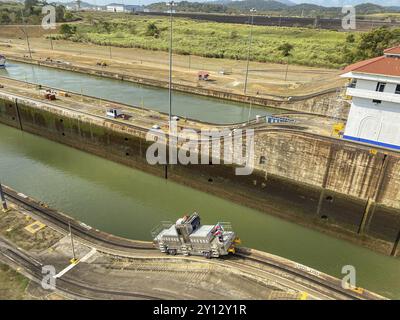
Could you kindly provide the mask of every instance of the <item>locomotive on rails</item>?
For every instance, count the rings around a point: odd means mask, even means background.
[[[216,258],[227,255],[230,253],[235,253],[235,245],[240,244],[240,240],[232,230],[230,223],[220,222],[214,225],[201,225],[200,220],[200,216],[195,211],[192,215],[183,217],[177,220],[175,224],[168,222],[163,223],[152,231],[153,241],[154,245],[159,248],[161,252],[172,255],[180,254],[188,256],[190,255],[203,256],[207,258]]]

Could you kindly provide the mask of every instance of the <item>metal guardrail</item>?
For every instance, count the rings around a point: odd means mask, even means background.
[[[170,228],[173,224],[171,221],[162,221],[162,222],[155,226],[150,232],[153,239],[163,230]]]

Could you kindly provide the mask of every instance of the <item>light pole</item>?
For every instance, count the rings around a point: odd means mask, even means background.
[[[173,7],[177,5],[174,1],[170,1],[166,3],[167,7],[169,7],[170,19],[170,24],[169,47],[169,101],[168,124],[168,161],[165,166],[165,178],[168,179],[168,163],[171,162],[172,157],[170,153],[172,151],[171,148],[171,139],[172,105],[172,56],[173,34]]]
[[[68,222],[69,231],[71,243],[72,248],[73,258],[71,259],[71,263],[76,263],[77,261],[76,257],[74,244],[72,231],[70,222]]]
[[[257,11],[255,10],[257,9],[254,8],[250,9],[251,18],[250,19],[250,24],[251,22],[250,29],[249,39],[248,52],[247,61],[246,72],[244,88],[244,95],[248,94],[247,93],[247,85],[248,79],[249,65],[251,52],[252,40],[252,31],[254,19],[254,13]]]
[[[169,135],[171,132],[171,128],[172,108],[172,53],[173,33],[173,7],[177,5],[174,1],[170,1],[165,4],[169,7],[170,19],[170,26],[169,47]]]
[[[21,28],[23,32],[25,35],[28,48],[30,58],[32,61],[32,56],[30,46],[29,38],[28,33],[26,27],[26,23],[25,18],[23,13],[23,9],[21,9],[21,16],[24,27],[22,28]]]

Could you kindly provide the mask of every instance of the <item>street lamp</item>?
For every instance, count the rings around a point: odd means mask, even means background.
[[[169,135],[171,132],[171,127],[172,107],[172,50],[173,30],[173,7],[177,5],[174,1],[170,1],[166,3],[167,7],[169,7],[170,19],[170,28],[169,49]]]
[[[21,16],[23,24],[23,28],[22,26],[21,29],[24,34],[25,35],[28,48],[30,58],[32,61],[32,55],[30,46],[29,37],[26,27],[26,23],[25,18],[23,13],[23,9],[21,7]]]
[[[254,19],[254,13],[257,11],[255,10],[257,9],[254,8],[250,9],[250,24],[251,22],[250,29],[249,39],[248,52],[247,61],[246,72],[244,88],[244,95],[246,95],[247,91],[247,85],[249,68],[250,56],[251,52],[252,40],[252,30]]]

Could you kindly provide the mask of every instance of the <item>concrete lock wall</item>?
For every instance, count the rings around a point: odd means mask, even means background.
[[[255,142],[255,170],[250,176],[236,176],[233,165],[160,165],[150,166],[145,159],[146,150],[150,143],[145,141],[146,131],[92,116],[36,102],[21,99],[15,100],[3,97],[0,101],[0,121],[9,125],[121,163],[163,177],[167,174],[168,178],[181,183],[284,218],[311,227],[351,240],[388,254],[395,254],[400,227],[400,204],[399,200],[400,186],[400,155],[394,153],[386,155],[380,150],[373,152],[367,147],[358,146],[350,142],[277,127],[256,133]]]
[[[173,83],[172,88],[177,91],[216,98],[245,103],[250,103],[261,106],[270,107],[286,110],[338,118],[339,119],[347,119],[350,108],[349,104],[344,101],[337,101],[338,92],[335,88],[312,94],[301,96],[294,96],[289,100],[285,97],[276,97],[267,98],[251,96],[224,91],[210,89],[199,86],[193,86],[177,83]],[[44,66],[102,77],[127,81],[144,85],[168,89],[168,81],[123,74],[100,69],[91,68],[62,63],[55,63],[14,56],[9,56],[6,58],[16,61]],[[333,104],[338,107],[332,108]]]

